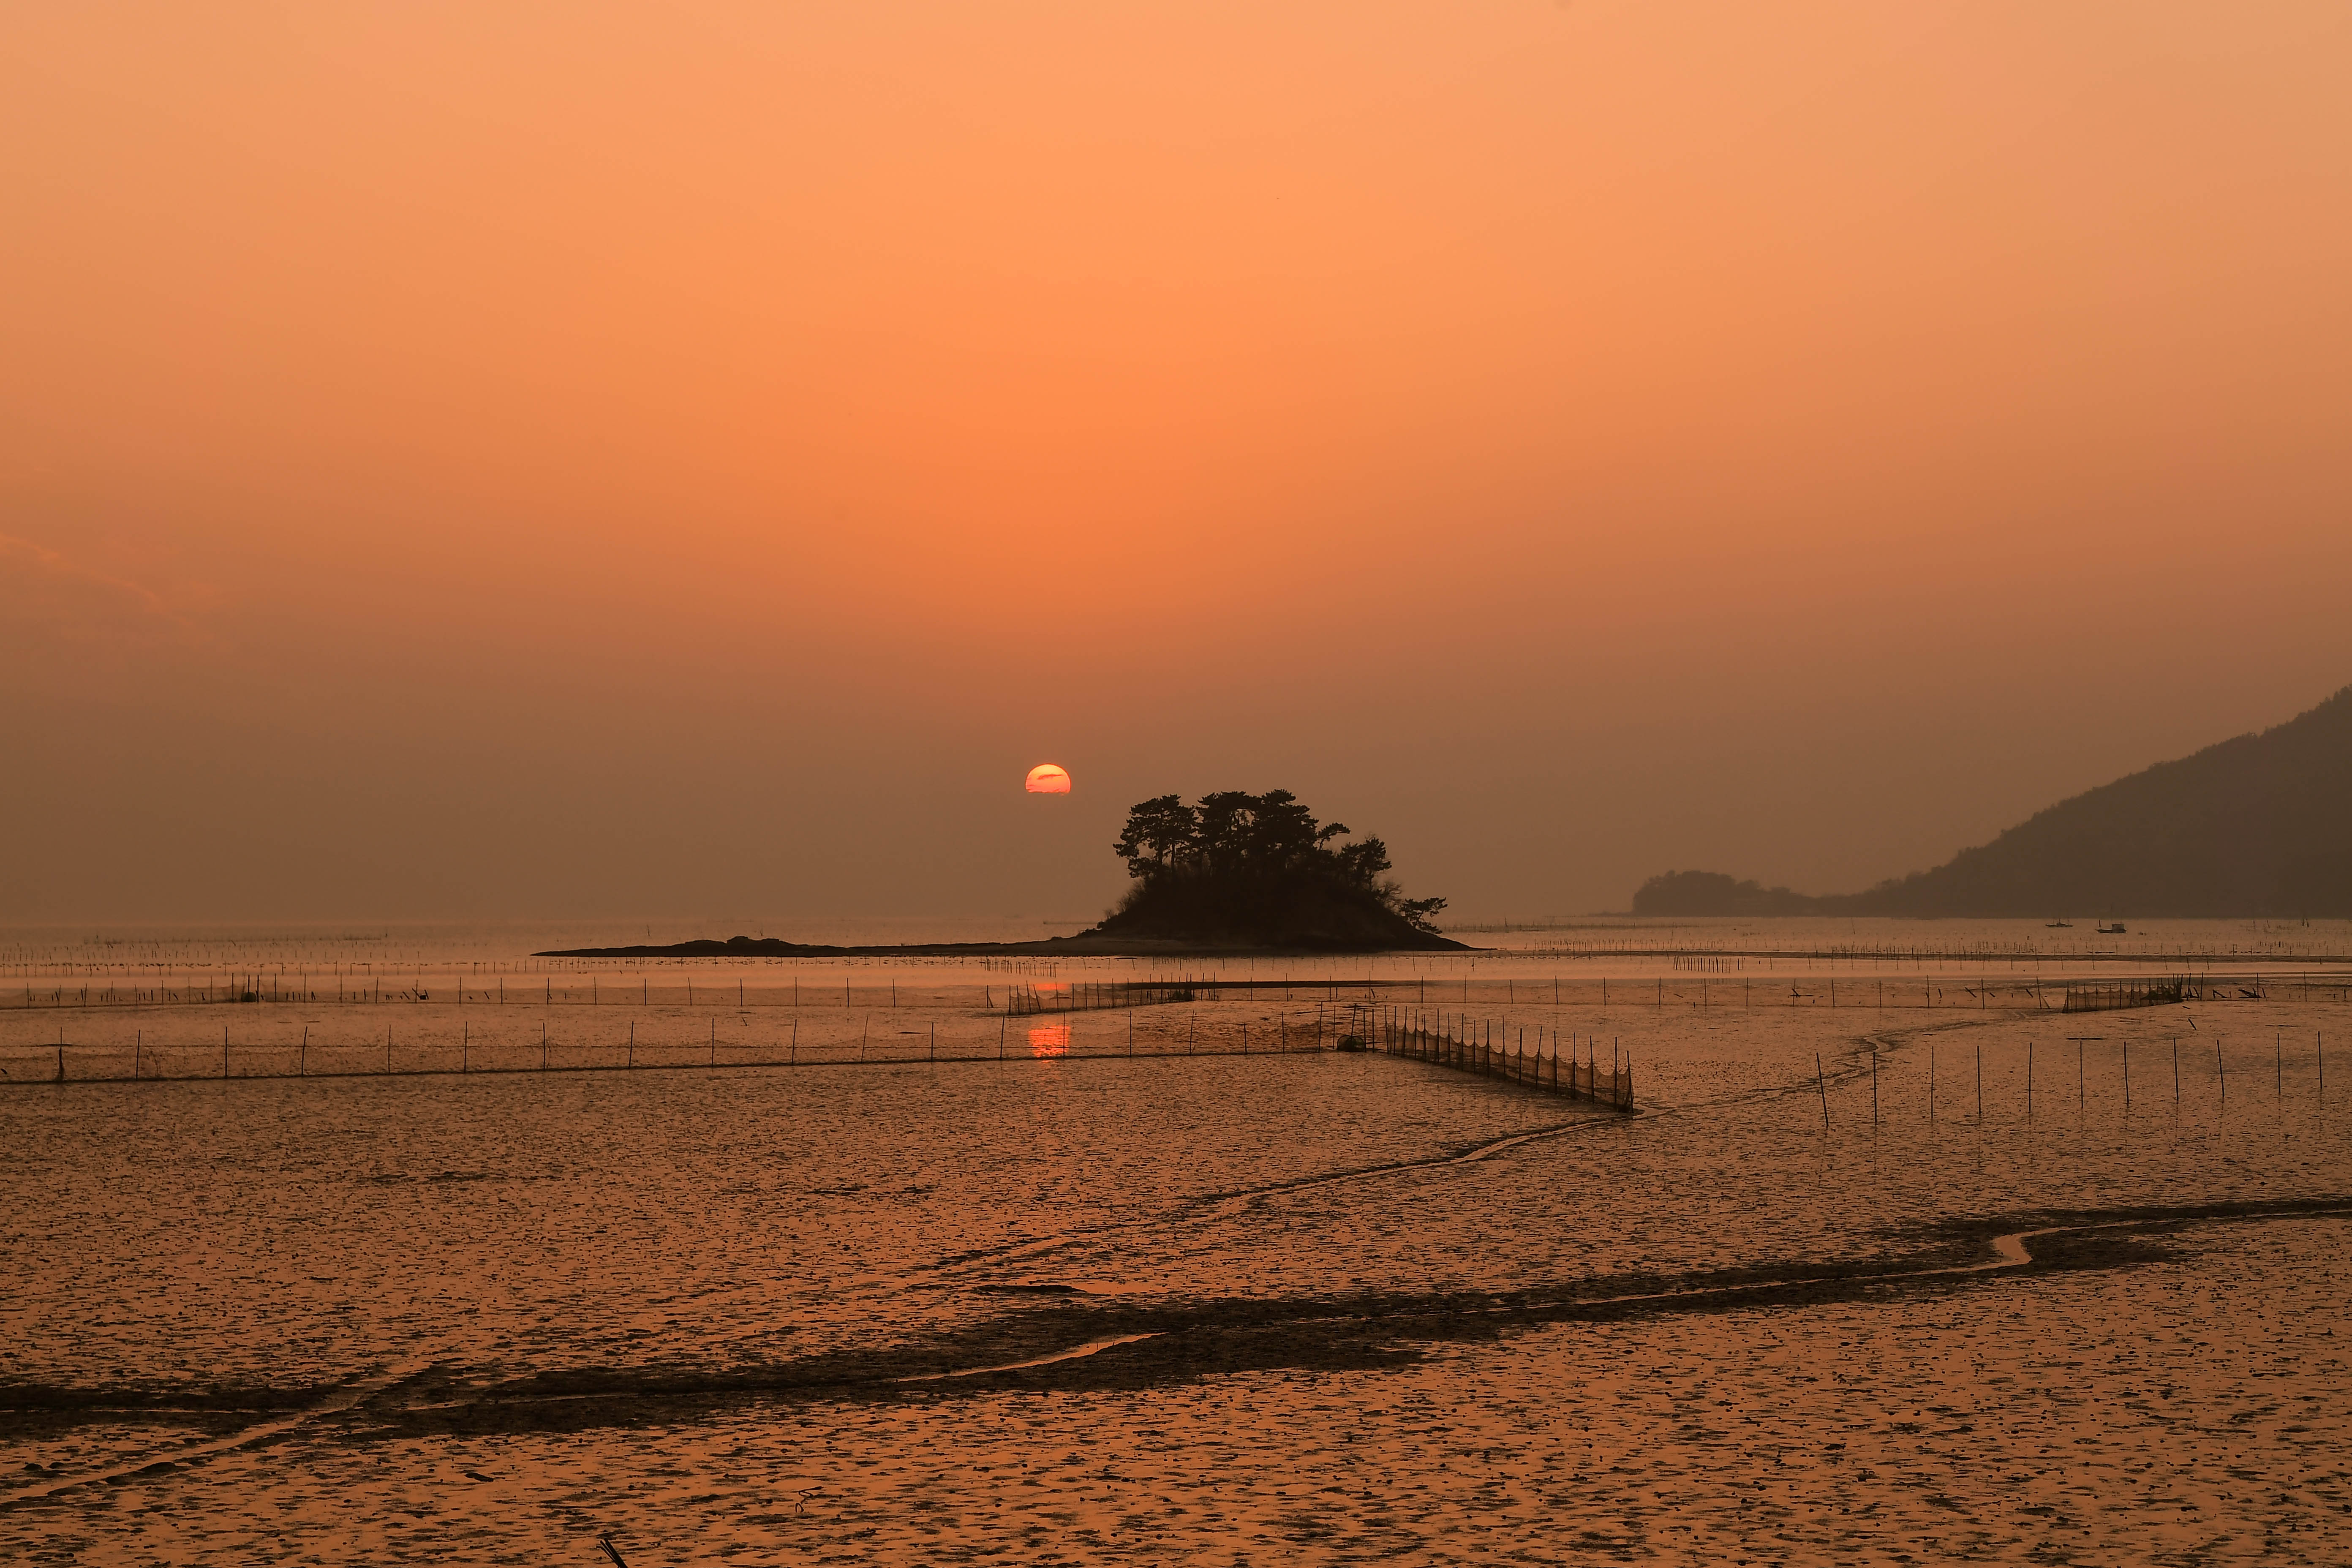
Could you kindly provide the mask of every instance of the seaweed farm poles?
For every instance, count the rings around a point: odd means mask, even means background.
[[[1514,1049],[1507,1026],[1501,1047],[1495,1045],[1493,1023],[1440,1016],[1385,1016],[1376,1032],[1385,1052],[1482,1076],[1496,1077],[1539,1090],[1599,1101],[1627,1111],[1633,1109],[1632,1070],[1613,1048],[1612,1072],[1601,1076],[1596,1061],[1578,1062],[1571,1052],[1564,1078],[1560,1061],[1562,1039],[1555,1035],[1547,1068],[1540,1029],[1535,1053],[1527,1051],[1523,1030]]]

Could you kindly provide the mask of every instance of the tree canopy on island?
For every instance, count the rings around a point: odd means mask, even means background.
[[[1287,790],[1258,795],[1235,790],[1212,793],[1190,805],[1172,794],[1136,804],[1114,848],[1137,883],[1102,929],[1206,939],[1227,938],[1274,942],[1345,939],[1375,945],[1384,934],[1404,942],[1435,933],[1434,916],[1447,902],[1444,898],[1407,899],[1394,879],[1385,844],[1372,836],[1343,844],[1352,832],[1345,824],[1323,824]]]

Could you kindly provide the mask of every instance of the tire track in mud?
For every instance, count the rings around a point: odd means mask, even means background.
[[[909,1375],[892,1380],[898,1384],[906,1384],[1021,1372],[1088,1357],[1127,1344],[1136,1343],[1160,1337],[1157,1331],[1108,1336],[1088,1341],[1074,1347],[999,1365],[957,1369]]]
[[[2029,1266],[2035,1260],[2024,1244],[2043,1236],[2090,1229],[2148,1226],[2165,1221],[2121,1220],[2100,1226],[2053,1226],[1990,1237],[1991,1257],[1971,1263],[1859,1276],[1850,1273],[1750,1282],[1734,1285],[1591,1298],[1570,1298],[1493,1306],[1481,1310],[1493,1316],[1520,1317],[1541,1313],[1646,1305],[1676,1306],[1765,1291],[1798,1289],[1827,1284],[1852,1285],[1858,1279],[1879,1283],[1989,1272]],[[1008,1363],[916,1374],[891,1380],[902,1384],[1031,1370],[1093,1356],[1122,1346],[1163,1337],[1166,1330],[1094,1338],[1069,1348]],[[1409,1322],[1426,1314],[1414,1312],[1337,1314],[1325,1321],[1363,1323]]]
[[[1539,1297],[1472,1306],[1429,1307],[1264,1318],[1226,1327],[1227,1331],[1297,1332],[1320,1328],[1355,1333],[1389,1329],[1386,1339],[1412,1340],[1415,1323],[1430,1326],[1429,1339],[1451,1339],[1439,1325],[1484,1319],[1497,1331],[1510,1326],[1737,1309],[1744,1304],[1769,1307],[1778,1296],[1793,1308],[1922,1282],[1959,1279],[2053,1266],[2030,1245],[2045,1237],[2084,1236],[2103,1232],[2142,1233],[2196,1226],[2352,1217],[2352,1203],[2331,1197],[2250,1207],[2143,1211],[2117,1218],[2063,1220],[1990,1234],[1982,1238],[1987,1256],[1969,1261],[1889,1270],[1864,1266],[1616,1295]],[[1096,1336],[1069,1349],[1004,1366],[967,1369],[933,1377],[961,1377],[1040,1368],[1086,1360],[1129,1344],[1155,1341],[1171,1344],[1191,1328],[1218,1329],[1222,1325],[1205,1322],[1117,1336]],[[1181,1365],[1163,1374],[1163,1379],[1195,1374]],[[2088,1267],[2129,1266],[2121,1259]]]
[[[344,1386],[307,1409],[209,1443],[58,1479],[0,1500],[0,1509],[45,1502],[80,1487],[163,1474],[289,1435],[318,1419],[356,1407],[377,1419],[373,1438],[572,1431],[609,1426],[671,1426],[738,1401],[884,1402],[1055,1389],[1137,1394],[1215,1374],[1259,1370],[1375,1370],[1419,1360],[1415,1343],[1490,1341],[1515,1329],[1696,1312],[1845,1306],[1891,1289],[2049,1269],[2129,1268],[2164,1254],[2047,1255],[2034,1244],[2053,1237],[2177,1230],[2187,1226],[2278,1220],[2352,1218],[2352,1201],[2340,1195],[2294,1202],[2081,1213],[1978,1231],[1982,1257],[1905,1268],[1819,1266],[1706,1283],[1587,1296],[1530,1293],[1514,1300],[1422,1298],[1368,1304],[1352,1311],[1339,1303],[1234,1300],[1173,1311],[1107,1305],[1085,1311],[1084,1338],[1006,1361],[1003,1337],[996,1358],[910,1372],[870,1361],[859,1368],[780,1367],[766,1374],[613,1379],[602,1387],[508,1391],[433,1406],[364,1408],[372,1398],[434,1363],[418,1360]]]
[[[973,1276],[1152,1229],[1188,1229],[1229,1222],[1263,1204],[1320,1189],[1359,1186],[1475,1167],[1531,1145],[1605,1129],[1669,1122],[1679,1117],[1815,1092],[1816,1086],[1801,1079],[1623,1112],[1595,1107],[1566,1120],[1421,1156],[1202,1195],[1176,1209],[944,1258],[908,1271],[961,1283]],[[257,1423],[224,1436],[127,1459],[93,1470],[47,1480],[0,1496],[0,1509],[34,1504],[77,1489],[160,1474],[273,1441],[320,1418],[350,1410],[433,1366],[434,1357],[412,1358],[346,1384],[299,1411]],[[1498,1305],[1480,1310],[1497,1319],[1654,1307],[1669,1310],[1766,1292],[1854,1282],[1854,1274],[1832,1275],[1620,1296]],[[1029,1372],[1084,1360],[1165,1335],[1157,1330],[1092,1337],[1080,1343],[1015,1361],[930,1372],[885,1380],[892,1384],[933,1384]],[[2015,1268],[2033,1262],[2025,1244],[2038,1237],[2082,1227],[2054,1226],[1994,1237],[1992,1257],[1972,1263],[1867,1277],[1873,1284]],[[1855,1081],[1869,1072],[1851,1053],[1874,1042],[1893,1053],[1931,1033],[1985,1026],[1994,1020],[1968,1019],[1847,1037],[1848,1059],[1828,1075],[1841,1083]],[[1426,1310],[1390,1313],[1331,1314],[1318,1321],[1364,1325],[1428,1319]],[[2152,1221],[2116,1221],[2115,1226],[2145,1226]]]
[[[322,1416],[341,1413],[431,1368],[436,1357],[413,1357],[340,1386],[302,1410],[268,1419],[223,1436],[159,1452],[152,1451],[96,1469],[56,1479],[0,1496],[0,1510],[37,1503],[82,1487],[118,1482],[199,1464],[229,1453],[269,1442]]]
[[[1817,1085],[1801,1079],[1624,1112],[1599,1108],[1572,1120],[1508,1134],[1465,1148],[1457,1148],[1411,1159],[1303,1177],[1194,1198],[1171,1213],[1133,1218],[948,1257],[910,1272],[959,1278],[974,1269],[1034,1262],[1066,1248],[1094,1245],[1128,1232],[1158,1227],[1194,1226],[1233,1220],[1263,1202],[1325,1187],[1359,1184],[1477,1164],[1527,1145],[1606,1128],[1669,1122],[1677,1117],[1814,1093]],[[1963,1019],[1848,1037],[1849,1050],[1875,1042],[1894,1052],[1927,1035],[1992,1026],[2001,1019]],[[1823,1076],[1842,1085],[1868,1076],[1867,1063],[1851,1060]]]
[[[1513,1132],[1475,1145],[1400,1161],[1303,1177],[1189,1199],[1171,1212],[1113,1221],[1052,1236],[953,1255],[918,1268],[915,1273],[959,1275],[982,1266],[1000,1267],[1047,1256],[1065,1247],[1091,1245],[1126,1232],[1158,1227],[1210,1224],[1234,1217],[1263,1201],[1328,1186],[1361,1184],[1475,1163],[1529,1142],[1639,1120],[1643,1113],[1598,1110],[1574,1121]]]

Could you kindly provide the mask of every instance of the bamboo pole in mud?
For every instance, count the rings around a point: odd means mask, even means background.
[[[634,1043],[635,1023],[633,1019],[629,1025],[627,1066],[634,1068]]]
[[[1830,1131],[1830,1121],[1828,1105],[1826,1098],[1825,1078],[1820,1055],[1816,1052],[1817,1089],[1820,1097],[1823,1125],[1825,1134]],[[1612,1076],[1614,1071],[1612,1056]]]
[[[2028,1068],[2025,1097],[2027,1120],[2032,1120],[2032,1104],[2034,1056],[2034,1045],[2032,1040],[2029,1037],[2028,1047]]]
[[[2179,1056],[2178,1037],[2170,1037],[2173,1076],[2176,1102],[2176,1112],[2179,1109],[2181,1095],[2179,1077]]]
[[[2220,1104],[2226,1107],[2226,1072],[2222,1051],[2222,1037],[2218,1035],[2214,1037]]]
[[[1975,1061],[1977,1119],[1978,1123],[1980,1129],[1983,1118],[1983,1103],[1981,1061],[1981,1042],[1975,1044]]]
[[[1872,1041],[1870,1050],[1872,1082],[1873,1124],[1875,1128],[1879,1123],[1878,1069],[1878,1055],[1876,1042]]]
[[[2283,1031],[2274,1031],[2274,1088],[2275,1097],[2283,1100]]]

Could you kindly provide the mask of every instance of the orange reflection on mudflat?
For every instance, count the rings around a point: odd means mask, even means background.
[[[1028,1032],[1028,1041],[1034,1057],[1042,1058],[1067,1056],[1070,1043],[1070,1026],[1066,1023],[1033,1026]]]

